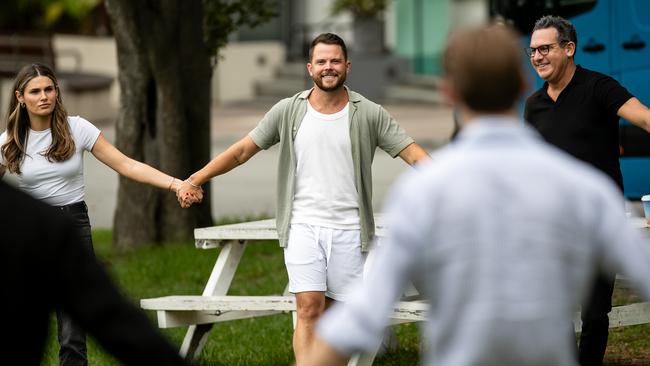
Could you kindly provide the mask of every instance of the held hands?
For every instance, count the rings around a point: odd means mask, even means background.
[[[201,203],[203,196],[203,191],[201,187],[192,183],[189,178],[180,183],[176,192],[177,198],[179,203],[182,208],[186,208],[190,207],[194,203]]]

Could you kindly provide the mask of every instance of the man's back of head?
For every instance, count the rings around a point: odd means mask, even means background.
[[[444,71],[448,81],[452,86],[456,98],[470,109],[476,112],[492,113],[505,111],[512,108],[525,89],[525,82],[523,69],[522,52],[516,32],[506,25],[496,25],[486,26],[462,30],[452,34],[444,54]]]

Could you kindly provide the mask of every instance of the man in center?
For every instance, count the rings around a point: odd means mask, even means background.
[[[271,108],[253,131],[217,156],[205,166],[187,179],[178,192],[179,201],[184,208],[201,197],[200,186],[213,177],[223,174],[244,163],[259,151],[280,143],[279,151],[276,218],[279,241],[284,250],[285,262],[289,279],[289,291],[296,294],[297,320],[293,341],[296,364],[301,365],[305,362],[304,355],[312,343],[316,321],[332,301],[345,301],[350,285],[361,279],[365,254],[374,235],[374,223],[372,203],[372,174],[371,167],[375,150],[379,147],[393,157],[398,156],[410,165],[429,158],[428,154],[410,138],[385,109],[344,86],[351,63],[348,58],[346,45],[340,37],[331,33],[324,33],[316,37],[311,44],[307,69],[314,83],[313,87],[282,100]]]

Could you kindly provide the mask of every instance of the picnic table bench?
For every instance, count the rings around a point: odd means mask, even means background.
[[[200,353],[214,324],[219,322],[292,312],[295,326],[295,298],[286,289],[282,295],[276,294],[265,296],[228,296],[227,293],[246,247],[251,243],[261,240],[278,240],[275,226],[275,219],[257,221],[195,229],[195,246],[200,249],[222,248],[202,294],[194,296],[168,296],[141,300],[140,304],[143,309],[156,311],[159,327],[164,328],[189,326],[180,350],[182,357],[194,358]],[[610,327],[616,327],[650,323],[650,303],[645,302],[614,307],[610,315]],[[393,324],[426,320],[427,304],[409,292],[408,300],[399,302],[395,305],[391,319]],[[376,354],[374,353],[353,356],[348,365],[371,365]],[[644,236],[650,237],[650,230],[643,219],[631,218],[631,224],[636,228],[644,231]],[[385,236],[385,229],[381,215],[376,215],[376,236],[381,237]],[[574,324],[577,332],[581,329],[580,313],[575,313]]]

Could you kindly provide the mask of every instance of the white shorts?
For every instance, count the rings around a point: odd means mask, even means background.
[[[289,292],[294,293],[313,291],[325,292],[326,296],[338,301],[345,301],[345,297],[351,286],[362,280],[365,253],[361,253],[360,230],[342,230],[304,224],[294,224],[290,226],[288,243],[284,250],[285,263],[289,279]]]

